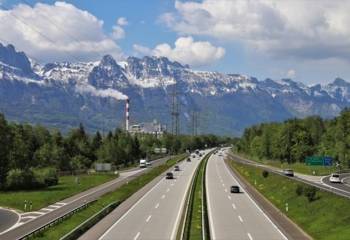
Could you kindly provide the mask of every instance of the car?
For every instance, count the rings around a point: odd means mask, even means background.
[[[232,185],[230,189],[230,192],[233,193],[240,193],[240,189],[239,186],[235,185]]]
[[[196,158],[196,154],[195,156],[193,153],[192,158]]]
[[[199,157],[202,157],[202,153],[199,153]]]
[[[191,162],[191,158],[189,156],[186,161],[189,162]]]
[[[172,172],[167,172],[166,175],[166,179],[173,179],[174,177]]]
[[[146,165],[147,167],[152,165],[152,163],[148,161],[147,160]]]
[[[341,183],[340,176],[338,173],[332,173],[329,179],[330,182],[333,183]]]
[[[180,168],[177,164],[174,168],[174,171],[180,171]]]
[[[221,153],[219,153],[218,156],[222,157],[224,155]]]
[[[291,169],[284,169],[283,172],[284,175],[287,176],[293,177],[294,175],[294,171]]]

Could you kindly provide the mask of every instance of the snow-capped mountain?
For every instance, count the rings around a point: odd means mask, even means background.
[[[336,115],[345,107],[350,105],[350,83],[338,78],[328,85],[320,85],[308,86],[290,79],[284,79],[276,80],[268,79],[260,81],[253,77],[237,74],[225,74],[217,72],[201,71],[196,71],[185,65],[171,61],[164,57],[145,57],[141,58],[129,57],[123,62],[118,62],[109,55],[104,56],[100,61],[73,63],[66,62],[41,65],[28,58],[23,52],[17,52],[12,45],[4,46],[0,44],[0,111],[4,112],[9,119],[42,124],[65,129],[75,126],[81,121],[91,130],[98,130],[108,129],[118,126],[122,126],[124,115],[124,99],[131,98],[131,118],[134,123],[157,119],[166,124],[170,124],[170,117],[171,95],[175,88],[180,100],[181,116],[181,127],[183,131],[189,131],[191,111],[199,111],[201,116],[199,123],[201,132],[209,132],[223,134],[239,134],[246,126],[265,121],[278,121],[295,116],[300,117],[317,114],[328,118]]]

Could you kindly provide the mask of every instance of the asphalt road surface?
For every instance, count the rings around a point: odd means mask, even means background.
[[[41,227],[45,225],[49,222],[62,216],[76,208],[85,205],[86,203],[96,199],[108,192],[113,191],[122,185],[147,171],[147,168],[143,169],[135,168],[130,170],[120,173],[120,177],[116,179],[103,184],[73,196],[64,200],[60,201],[60,203],[65,203],[62,206],[36,218],[31,220],[8,231],[0,235],[0,240],[12,240],[21,238],[32,231]],[[161,159],[153,161],[153,166],[157,166],[162,164],[167,161],[171,157],[166,157]],[[0,222],[2,218],[3,219],[0,211]]]
[[[224,157],[217,154],[211,156],[208,162],[206,173],[206,184],[208,208],[210,230],[211,236],[213,240],[239,239],[242,240],[246,239],[251,240],[278,240],[287,239],[269,218],[261,210],[240,185],[233,174],[228,170],[223,158]],[[230,185],[238,185],[241,189],[241,193],[230,193]]]
[[[345,194],[348,193],[350,194],[350,174],[348,173],[343,173],[345,174],[340,174],[340,179],[342,183],[334,183],[330,182],[330,176],[326,176],[321,179],[321,181],[323,184],[335,189],[340,190],[338,191],[343,191]]]
[[[0,233],[1,233],[8,229],[14,225],[19,221],[19,217],[21,217],[16,212],[6,209],[0,208]]]
[[[190,186],[191,181],[196,170],[202,158],[192,158],[191,162],[184,161],[179,164],[180,168],[180,171],[173,171],[175,179],[167,179],[163,178],[141,198],[123,215],[98,239],[102,240],[123,240],[127,239],[136,240],[145,239],[160,240],[175,239],[181,218],[181,214],[185,204],[186,193]]]

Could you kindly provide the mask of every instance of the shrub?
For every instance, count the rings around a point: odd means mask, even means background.
[[[23,189],[27,190],[43,187],[46,185],[42,179],[36,179],[35,175],[31,169],[23,170],[18,169],[14,169],[9,172],[9,173],[6,180],[8,190],[18,190]]]
[[[316,195],[318,190],[316,187],[312,186],[309,186],[304,189],[304,193],[307,198],[309,202],[312,202],[316,200],[317,199]]]
[[[269,172],[265,170],[263,170],[262,175],[265,179],[266,178],[269,176]]]
[[[298,185],[296,189],[296,193],[298,197],[299,196],[303,195],[304,191],[304,187],[302,185]]]
[[[41,184],[46,186],[50,186],[57,185],[58,183],[58,177],[57,170],[54,168],[43,168],[39,169],[34,169],[34,172],[36,180]]]

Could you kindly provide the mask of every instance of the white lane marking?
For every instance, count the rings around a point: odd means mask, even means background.
[[[250,233],[247,233],[249,239],[252,240],[253,240],[253,239]]]
[[[274,227],[281,235],[284,239],[288,240],[288,239],[284,234],[276,225],[265,213],[255,202],[251,197],[247,191],[246,194],[245,194],[256,207],[265,217]],[[243,189],[241,185],[240,184],[229,170],[227,166],[227,164],[224,164],[226,170],[232,178],[236,181],[238,186]]]
[[[159,206],[159,203],[158,202],[155,206],[156,210]]]
[[[238,217],[241,222],[243,222],[243,220],[241,216],[239,215]]]
[[[228,199],[231,200],[231,196],[228,196]]]
[[[208,208],[208,215],[210,223],[210,227],[209,225],[211,236],[212,234],[212,239],[216,239],[216,236],[214,226],[213,218],[212,213],[211,202],[209,192],[209,188],[207,183],[206,187],[207,187],[206,195],[208,202],[207,206]],[[208,170],[205,177],[207,179],[204,181],[208,182]],[[208,159],[208,163],[207,163],[209,166],[209,162],[213,157],[215,155],[213,155]],[[217,165],[216,168],[217,170]]]
[[[161,199],[164,199],[165,197],[165,195],[163,195],[162,194]]]
[[[171,191],[170,190],[169,187],[166,191],[167,192]]]
[[[150,218],[151,220],[152,215],[149,215],[146,220],[146,222],[149,222]]]
[[[170,186],[174,186],[174,183],[171,183]]]
[[[130,209],[109,228],[99,239],[100,240],[104,238],[114,227],[130,213],[143,199],[147,196],[157,187],[162,183],[163,183],[162,178],[157,184],[153,186],[150,190],[137,201]]]
[[[233,203],[232,205],[233,209],[236,209],[236,205]]]
[[[346,193],[350,194],[349,193],[349,191],[344,190],[330,185],[324,182],[323,183],[324,178],[328,177],[330,176],[325,176],[321,178],[321,184],[333,189]],[[345,185],[347,185],[346,183]],[[347,195],[346,197],[348,197]]]
[[[140,232],[138,232],[134,238],[134,240],[137,240],[140,235]]]
[[[223,182],[222,186],[225,187],[225,184]]]
[[[225,189],[224,190],[227,194],[227,189]]]

